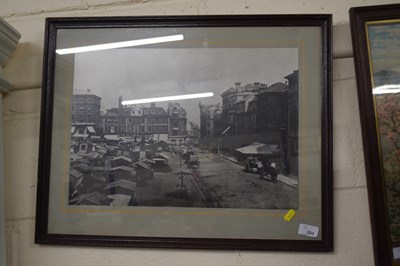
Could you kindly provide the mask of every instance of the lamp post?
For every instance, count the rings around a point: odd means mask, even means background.
[[[219,156],[220,154],[220,147],[221,137],[218,137],[217,140],[217,152]]]

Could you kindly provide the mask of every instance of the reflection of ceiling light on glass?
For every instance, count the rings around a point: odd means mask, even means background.
[[[386,94],[399,93],[400,91],[400,85],[390,84],[388,85],[384,85],[376,87],[373,90],[373,94]]]
[[[208,93],[187,94],[183,95],[169,96],[164,97],[148,98],[143,99],[133,100],[122,101],[122,105],[128,105],[144,103],[159,102],[165,101],[182,100],[198,98],[212,97],[214,93],[210,92],[206,92]]]
[[[184,40],[184,36],[180,34],[181,35],[175,35],[160,37],[151,38],[119,42],[110,43],[94,45],[62,49],[57,49],[55,53],[62,55],[69,54],[86,52],[103,50],[129,47],[160,43]]]

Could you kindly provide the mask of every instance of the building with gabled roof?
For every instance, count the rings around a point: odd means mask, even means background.
[[[149,104],[151,106],[137,105],[126,106],[122,105],[122,95],[118,100],[119,102],[118,107],[114,107],[106,110],[105,114],[102,117],[102,126],[104,134],[109,135],[115,135],[121,137],[131,137],[135,143],[143,139],[147,140],[151,139],[156,140],[167,140],[169,135],[173,133],[170,132],[170,123],[171,115],[162,107],[158,106],[154,103]]]
[[[135,191],[136,189],[136,182],[130,181],[125,179],[121,179],[116,181],[115,181],[108,184],[103,190],[106,190],[118,187],[120,187],[130,191]]]
[[[222,100],[222,113],[221,120],[223,127],[222,134],[229,135],[238,135],[237,128],[237,115],[238,111],[237,108],[239,103],[251,95],[256,95],[262,90],[267,89],[267,84],[265,83],[256,82],[243,85],[242,86],[240,82],[236,82],[234,87],[232,87],[225,91],[221,94]]]
[[[119,156],[115,157],[110,160],[111,166],[113,168],[120,166],[131,166],[132,164],[132,159],[125,156]]]
[[[83,194],[69,200],[69,204],[76,205],[92,205],[103,206],[107,206],[114,200],[101,193],[97,192],[93,192],[91,193]]]

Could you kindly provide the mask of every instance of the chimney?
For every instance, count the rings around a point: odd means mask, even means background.
[[[235,87],[237,93],[240,89],[241,82],[235,82]]]
[[[118,99],[118,104],[119,108],[123,108],[122,101],[123,101],[123,97],[121,95]]]

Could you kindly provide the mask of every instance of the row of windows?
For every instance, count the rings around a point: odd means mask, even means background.
[[[147,118],[128,118],[127,120],[123,119],[106,119],[106,124],[113,124],[111,123],[117,124],[121,124],[121,125],[125,124],[125,120],[127,124],[132,124],[146,123]],[[147,122],[150,124],[166,124],[168,123],[168,119],[166,118],[152,118]]]
[[[100,104],[100,99],[96,100],[94,98],[90,97],[73,97],[72,100],[73,103],[77,102],[80,103],[96,103]]]
[[[186,130],[173,130],[170,135],[171,136],[177,136],[186,135]]]
[[[87,112],[99,112],[100,114],[100,107],[98,106],[79,106],[79,108],[75,108],[77,107],[73,105],[72,108],[72,112],[77,112],[77,111],[81,112],[81,113],[86,111]]]
[[[85,123],[90,122],[96,122],[96,120],[99,120],[99,117],[95,115],[90,115],[90,114],[88,115],[72,115],[72,121],[75,122],[83,122],[81,123],[87,122]]]
[[[268,126],[283,126],[285,121],[285,112],[281,110],[272,108],[271,109],[264,117],[265,121]],[[255,125],[257,122],[257,118],[256,114],[252,114],[250,117],[251,124]],[[235,118],[233,115],[229,115],[228,117],[227,115],[227,123],[229,124],[234,123]],[[236,123],[238,124],[242,124],[245,118],[237,115],[237,119]]]
[[[145,126],[141,125],[143,126],[134,126],[122,127],[106,126],[105,128],[105,132],[108,133],[141,133],[145,132],[154,133],[168,133],[168,127],[166,126],[148,126],[148,130],[146,130]]]
[[[245,110],[245,103],[243,102],[237,105],[237,111],[240,112],[244,112]]]
[[[159,133],[163,132],[167,133],[168,131],[168,127],[166,126],[149,126],[148,128],[149,130],[147,131],[152,132]]]
[[[127,109],[126,111],[125,109],[125,114],[128,115],[142,115],[142,113],[147,114],[163,114],[166,113],[162,110],[164,109],[144,109],[143,111],[141,110],[135,110]]]
[[[150,113],[152,114],[156,114],[156,112],[157,114],[156,109],[151,109]],[[158,114],[163,114],[163,110],[162,109],[158,109]],[[148,108],[147,110],[146,108],[144,111],[144,114],[148,114],[149,112]]]
[[[142,110],[126,110],[125,113],[127,115],[142,115]]]
[[[151,109],[137,110],[133,110],[129,109],[125,110],[125,114],[128,115],[142,115],[142,111],[144,115],[145,114],[163,114],[167,113],[162,109],[160,108],[158,109]],[[100,110],[100,106],[95,106],[97,105],[92,106],[88,106],[84,105],[85,106],[80,106],[72,105],[72,111],[77,111],[77,110],[81,111],[88,110],[88,111],[95,110]],[[85,99],[81,98],[79,98],[78,101],[80,103],[85,103]],[[86,103],[93,103],[93,99],[89,99],[91,98],[87,99]],[[181,113],[185,113],[185,112],[181,110]]]

